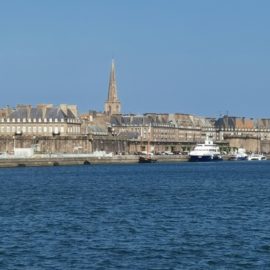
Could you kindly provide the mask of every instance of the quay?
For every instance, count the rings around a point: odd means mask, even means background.
[[[55,154],[53,155],[38,155],[30,157],[18,157],[12,156],[3,158],[2,156],[0,159],[0,168],[29,167],[55,166],[68,166],[83,165],[106,164],[135,164],[139,162],[139,155],[125,155],[103,156],[97,156],[82,154],[75,155],[69,154]],[[154,157],[158,163],[186,162],[188,161],[188,155],[155,155]],[[224,155],[223,158],[224,161],[228,161],[230,156],[228,155]],[[267,160],[270,160],[270,155],[267,155]]]
[[[12,157],[0,158],[0,168],[21,167],[26,167],[49,166],[57,166],[80,165],[103,164],[132,164],[138,163],[139,159],[139,155],[126,155],[104,156],[100,156],[94,157],[96,156],[82,155],[64,155],[59,154],[59,155],[44,156],[22,157]],[[158,162],[182,162],[188,160],[188,156],[182,156],[176,155],[174,156],[156,156]]]

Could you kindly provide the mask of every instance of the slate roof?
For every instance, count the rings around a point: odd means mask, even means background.
[[[115,115],[111,117],[111,124],[117,126],[122,126],[120,125],[126,126],[124,125],[139,126],[143,126],[148,125],[151,123],[152,125],[165,124],[170,124],[170,122],[158,115],[126,115],[128,116],[122,115],[123,116],[117,115]]]
[[[183,126],[188,127],[186,126],[199,127],[214,127],[214,124],[212,120],[207,118],[194,116],[190,115],[182,115],[176,114],[178,115],[168,114],[156,114],[152,114],[136,115],[115,115],[111,117],[111,125],[116,126],[124,126],[128,125],[133,126],[145,126],[150,124],[154,126],[162,125],[177,126]]]
[[[121,132],[117,135],[120,136],[121,136],[126,138],[130,140],[133,139],[138,139],[140,135],[138,132]]]
[[[108,129],[107,128],[103,126],[91,125],[92,126],[88,126],[88,132],[94,134],[106,134],[108,133]]]
[[[20,119],[41,119],[47,118],[45,119],[50,119],[50,118],[54,120],[57,119],[60,121],[62,119],[78,119],[68,107],[66,113],[59,107],[38,108],[33,108],[29,106],[20,106],[22,107],[17,107],[14,111],[10,113],[9,118]]]
[[[270,129],[270,119],[255,119],[251,118],[239,117],[226,116],[216,120],[215,125],[217,128],[232,129],[238,129],[236,128],[245,129]]]

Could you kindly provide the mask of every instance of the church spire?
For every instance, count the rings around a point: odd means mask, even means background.
[[[117,92],[116,78],[115,71],[115,67],[114,60],[112,60],[110,76],[109,84],[108,95],[108,101],[118,101]]]
[[[113,59],[112,61],[109,83],[108,94],[108,98],[106,102],[105,101],[104,109],[105,113],[110,115],[115,114],[119,114],[121,110],[121,104],[118,98],[117,93],[117,88],[115,70],[115,64]]]

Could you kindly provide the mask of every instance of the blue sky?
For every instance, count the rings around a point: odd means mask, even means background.
[[[134,1],[122,0],[56,0],[39,1],[35,0],[2,0],[0,4],[0,83],[1,95],[0,106],[21,104],[54,103],[65,103],[78,104],[80,111],[95,110],[102,111],[107,94],[111,58],[115,58],[119,97],[122,103],[123,112],[128,113],[161,112],[178,112],[217,117],[223,114],[252,117],[270,117],[270,75],[270,1],[232,0],[223,1],[209,0],[138,0]]]

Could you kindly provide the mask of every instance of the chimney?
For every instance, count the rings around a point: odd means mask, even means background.
[[[73,113],[76,118],[78,117],[78,114],[77,105],[67,105],[67,108]]]
[[[67,104],[60,104],[59,106],[62,111],[63,111],[65,115],[67,115],[67,111],[68,107]]]
[[[45,118],[46,112],[46,111],[48,108],[52,108],[53,106],[53,104],[37,104],[37,109],[40,109],[42,112],[42,117]]]

